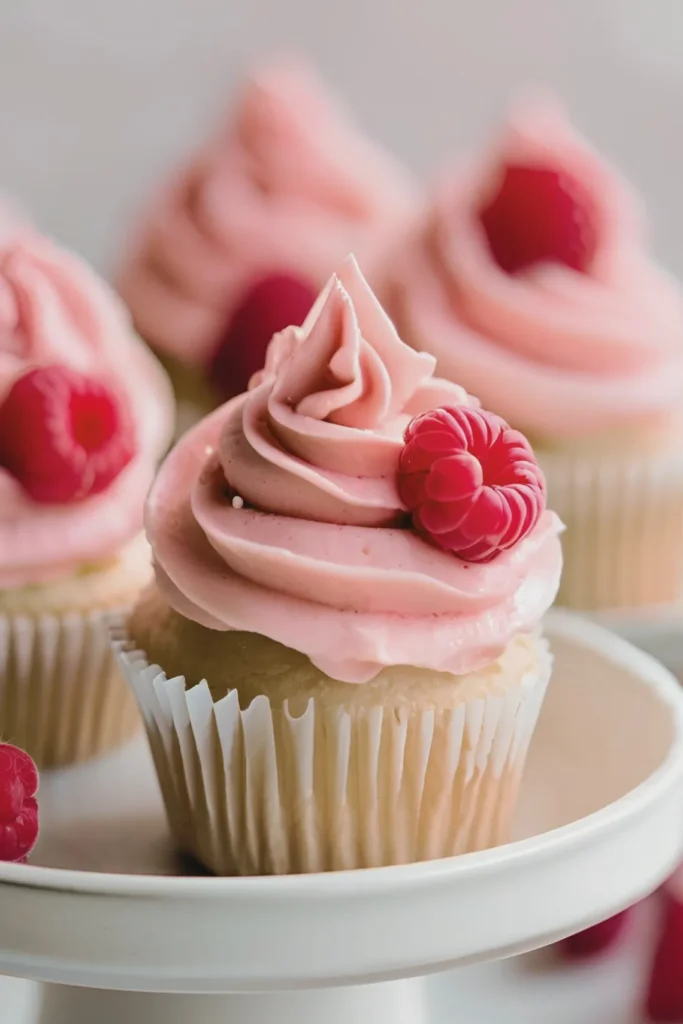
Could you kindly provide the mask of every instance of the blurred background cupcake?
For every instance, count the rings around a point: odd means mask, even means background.
[[[180,430],[224,400],[244,391],[252,374],[263,366],[267,344],[274,332],[291,324],[301,324],[322,284],[347,252],[354,250],[371,273],[417,205],[415,186],[399,163],[362,135],[345,110],[326,95],[320,82],[303,62],[274,62],[257,71],[247,82],[230,121],[161,190],[140,223],[117,278],[119,292],[131,310],[137,330],[161,356],[173,382],[180,407]]]
[[[128,738],[138,728],[138,714],[107,647],[109,613],[130,606],[151,576],[150,552],[142,534],[143,503],[158,461],[172,433],[173,409],[171,389],[163,371],[132,332],[127,315],[114,295],[79,261],[26,227],[0,247],[0,737],[26,749],[41,767],[64,764],[96,755]]]
[[[217,874],[289,873],[404,863],[485,848],[507,840],[526,753],[550,674],[550,655],[538,625],[556,595],[561,569],[560,522],[545,506],[544,481],[526,439],[486,412],[458,386],[433,377],[434,359],[405,346],[351,259],[330,282],[302,329],[290,328],[277,337],[261,382],[205,419],[181,440],[166,460],[150,495],[146,519],[157,579],[130,615],[116,646],[142,709],[175,840]]]
[[[643,214],[629,187],[572,129],[554,102],[538,100],[514,106],[503,135],[486,152],[443,175],[421,227],[405,240],[400,257],[388,270],[385,292],[388,308],[407,343],[436,356],[438,373],[461,384],[532,439],[546,476],[550,502],[565,523],[565,564],[559,602],[581,609],[629,609],[672,604],[683,596],[683,306],[674,280],[655,263],[648,249]]]

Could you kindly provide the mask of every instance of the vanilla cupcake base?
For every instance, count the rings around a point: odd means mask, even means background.
[[[92,567],[50,584],[0,591],[0,741],[13,743],[27,751],[41,769],[62,766],[90,759],[125,743],[142,725],[136,704],[110,651],[110,632],[112,621],[131,608],[151,574],[149,550],[141,537],[105,566]]]
[[[527,751],[550,674],[551,660],[545,641],[537,637],[517,636],[498,660],[484,670],[461,677],[406,667],[385,668],[370,684],[338,683],[317,670],[306,657],[256,634],[214,632],[192,623],[166,607],[152,589],[114,637],[114,646],[142,711],[171,827],[177,845],[217,874],[273,874],[323,871],[406,863],[483,849],[507,841]]]
[[[678,447],[663,452],[645,451],[626,456],[577,452],[546,452],[537,449],[537,456],[546,477],[549,504],[567,526],[563,539],[564,566],[557,604],[584,610],[624,610],[676,604],[683,600],[683,455]]]

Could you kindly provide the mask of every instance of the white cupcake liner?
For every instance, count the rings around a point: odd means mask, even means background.
[[[171,829],[178,846],[218,874],[283,874],[357,868],[419,861],[486,848],[508,840],[523,765],[552,668],[546,641],[538,640],[537,668],[500,692],[468,701],[448,709],[321,708],[313,698],[298,719],[287,708],[275,709],[266,696],[258,696],[246,710],[240,710],[236,690],[214,703],[206,680],[187,690],[184,677],[169,678],[129,641],[123,627],[113,631],[113,646],[142,711]]]
[[[137,705],[111,653],[110,638],[111,623],[122,613],[101,610],[88,613],[71,612],[60,616],[52,615],[31,616],[23,615],[0,616],[0,741],[13,743],[27,751],[41,768],[61,766],[89,759],[125,742],[141,727]]]
[[[549,506],[557,512],[567,528],[563,536],[564,566],[558,601],[561,605],[584,610],[616,610],[677,603],[683,596],[683,456],[681,452],[639,455],[627,460],[583,454],[539,452],[539,461],[546,475]]]

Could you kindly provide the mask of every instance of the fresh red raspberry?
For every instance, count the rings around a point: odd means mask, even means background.
[[[302,279],[285,273],[267,275],[250,286],[232,316],[209,369],[209,377],[221,399],[226,400],[246,391],[251,377],[263,368],[269,342],[274,334],[290,326],[301,326],[318,295],[314,287]]]
[[[559,950],[563,958],[567,960],[587,960],[606,953],[618,944],[628,926],[633,914],[634,908],[630,908],[593,926],[568,937],[560,943]]]
[[[16,380],[0,407],[0,466],[13,475],[33,500],[42,503],[66,503],[85,498],[103,491],[131,461],[136,451],[134,428],[127,409],[120,399],[102,382],[62,366],[55,365],[32,369]]]
[[[399,458],[398,486],[400,498],[412,514],[414,527],[435,545],[472,562],[487,562],[525,537],[537,523],[545,507],[545,480],[526,438],[496,415],[466,406],[441,408],[421,414],[410,423],[405,433],[405,446]]]
[[[492,255],[503,271],[513,274],[541,262],[561,263],[579,272],[587,272],[597,252],[597,213],[593,200],[581,183],[561,170],[546,167],[509,164],[504,166],[501,183],[495,195],[479,212],[480,221],[486,234]]]
[[[9,744],[0,744],[0,861],[13,862],[24,861],[34,847],[38,833],[38,807],[35,795],[38,788],[38,772],[31,758],[22,750]]]

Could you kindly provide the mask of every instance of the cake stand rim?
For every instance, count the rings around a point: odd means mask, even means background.
[[[607,806],[555,829],[483,851],[405,865],[295,875],[238,877],[173,876],[98,872],[0,862],[0,885],[83,895],[185,899],[289,897],[296,900],[326,896],[369,893],[374,895],[409,888],[430,886],[468,876],[473,877],[499,870],[502,862],[511,867],[523,860],[539,861],[591,838],[597,832],[605,834],[636,814],[658,794],[663,795],[683,777],[683,692],[672,672],[651,655],[633,646],[630,642],[596,622],[569,610],[553,609],[545,619],[546,634],[589,649],[635,675],[670,709],[674,729],[671,743],[663,760],[647,778]]]

